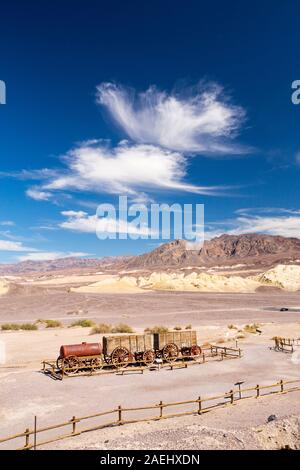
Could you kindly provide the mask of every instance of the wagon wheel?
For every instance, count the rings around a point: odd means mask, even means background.
[[[183,358],[187,358],[187,357],[191,356],[191,348],[189,347],[183,347],[181,350],[181,356],[182,354]]]
[[[153,364],[153,363],[155,359],[155,352],[152,350],[145,350],[142,357],[143,362],[146,366],[149,365]]]
[[[200,356],[202,351],[201,347],[197,345],[192,345],[190,352],[191,356]]]
[[[62,363],[62,367],[64,368],[71,369],[71,370],[64,371],[65,375],[75,374],[79,370],[80,366],[80,360],[75,356],[69,356],[65,358],[63,358]]]
[[[105,363],[108,365],[112,365],[111,356],[109,355],[105,355],[104,358]]]
[[[63,358],[60,357],[60,355],[57,359],[56,363],[57,369],[62,370],[63,362]]]
[[[111,354],[111,363],[116,367],[125,367],[127,366],[129,361],[130,361],[130,353],[128,349],[124,347],[116,347]]]
[[[91,358],[90,365],[92,370],[100,370],[102,369],[104,365],[103,361],[101,357],[97,357],[92,359]]]
[[[177,345],[173,343],[167,343],[169,344],[165,345],[162,351],[162,355],[165,360],[169,362],[171,362],[177,358],[179,354],[179,349]]]

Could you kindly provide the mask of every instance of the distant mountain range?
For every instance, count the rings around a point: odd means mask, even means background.
[[[138,256],[130,256],[108,257],[95,259],[77,258],[67,258],[45,261],[25,261],[14,264],[0,264],[0,274],[19,274],[33,272],[43,272],[72,269],[77,270],[86,268],[97,269],[114,269],[118,270],[141,269],[149,270],[162,269],[169,267],[202,266],[242,264],[253,264],[257,266],[269,266],[276,263],[283,263],[289,261],[300,261],[300,240],[296,238],[289,238],[278,236],[251,234],[244,234],[240,235],[222,235],[205,242],[202,248],[197,250],[189,250],[185,241],[177,240],[161,245],[152,251]]]
[[[116,262],[121,263],[126,261],[127,257],[123,256],[118,257],[114,257],[94,258],[90,259],[86,258],[69,257],[52,260],[33,261],[29,260],[13,264],[0,264],[0,274],[17,274],[39,272],[44,272],[66,270],[78,270],[87,268],[96,269],[102,269],[115,264]]]
[[[300,260],[300,240],[296,238],[289,238],[278,236],[252,234],[232,235],[225,234],[205,242],[202,248],[198,250],[187,250],[187,245],[185,241],[177,240],[164,244],[149,253],[134,257],[128,260],[126,264],[126,268],[149,268],[175,266],[179,267],[190,266],[199,266],[228,265],[241,263],[245,264],[270,265],[276,262],[283,262],[296,259]]]

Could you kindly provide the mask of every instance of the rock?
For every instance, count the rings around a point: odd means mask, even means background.
[[[269,416],[267,420],[267,422],[271,422],[275,420],[277,420],[277,416],[273,414]]]

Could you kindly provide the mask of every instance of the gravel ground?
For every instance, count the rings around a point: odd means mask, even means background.
[[[89,433],[48,446],[53,449],[79,449],[108,450],[112,449],[123,450],[135,449],[148,450],[181,450],[224,449],[229,450],[279,449],[287,446],[293,449],[300,449],[300,392],[294,392],[289,394],[270,398],[255,399],[205,414],[201,416],[174,418],[168,420],[125,425],[120,428],[107,429]],[[268,424],[268,419],[270,415],[275,415],[276,419]],[[289,416],[289,413],[299,413],[299,415]]]
[[[0,321],[32,321],[38,318],[66,318],[65,323],[81,316],[111,323],[122,321],[130,324],[139,332],[146,326],[157,324],[175,325],[192,323],[197,329],[200,345],[206,341],[222,342],[222,346],[235,344],[229,337],[238,330],[229,329],[226,325],[233,324],[242,328],[245,323],[261,323],[262,335],[246,334],[244,339],[239,340],[239,346],[245,351],[242,359],[208,363],[172,371],[148,372],[144,374],[110,375],[67,379],[61,382],[54,381],[39,372],[41,359],[55,359],[61,344],[85,341],[101,341],[100,335],[89,336],[89,329],[67,328],[49,330],[14,332],[0,332],[0,341],[4,344],[7,354],[6,362],[0,366],[1,407],[0,412],[1,427],[0,438],[23,430],[27,427],[31,427],[36,414],[39,426],[45,426],[70,419],[74,415],[81,416],[113,408],[120,404],[131,407],[157,403],[161,400],[166,402],[187,400],[227,392],[238,381],[245,381],[245,386],[273,383],[280,379],[299,379],[299,364],[292,361],[291,355],[273,352],[269,348],[272,344],[271,338],[275,335],[300,337],[299,293],[293,293],[217,294],[179,293],[150,293],[138,295],[92,295],[70,294],[66,291],[46,288],[42,295],[40,289],[36,292],[30,289],[0,298]],[[215,433],[210,439],[216,444],[219,431],[225,429],[233,433],[242,427],[246,429],[264,424],[268,416],[273,413],[281,417],[300,414],[299,397],[296,393],[274,398],[274,408],[263,408],[271,401],[263,399],[255,405],[255,413],[247,409],[248,404],[207,414],[190,423],[189,418],[180,419],[180,429],[190,425],[206,426]],[[155,426],[162,426],[161,433],[176,420],[167,420],[161,423],[155,422],[136,428],[132,425],[101,431],[101,445],[103,447],[106,433],[114,433],[109,439],[115,446],[142,445],[154,446],[153,436],[146,439],[144,444],[130,444],[130,434],[144,429],[157,431]],[[174,437],[178,431],[172,431],[172,437],[167,438],[162,433],[161,440],[166,446],[180,443]],[[84,447],[85,435],[71,442]],[[116,440],[128,429],[130,433],[128,439]],[[290,312],[279,312],[280,306],[289,306]],[[224,415],[224,421],[217,422],[210,421]],[[194,446],[200,446],[199,440],[196,435]],[[276,403],[280,404],[280,410],[275,407]],[[87,445],[98,445],[96,441]]]
[[[268,348],[263,338],[256,336],[247,340],[243,345],[243,357],[239,359],[209,362],[191,366],[186,369],[147,371],[143,374],[129,373],[123,376],[114,374],[101,376],[69,378],[62,381],[55,381],[36,371],[22,368],[1,370],[1,437],[21,432],[27,427],[32,427],[34,415],[38,416],[38,426],[46,426],[68,420],[74,415],[83,416],[115,408],[119,404],[126,407],[143,406],[157,403],[161,400],[165,402],[189,400],[195,400],[198,396],[207,397],[229,391],[237,381],[244,381],[246,387],[273,383],[282,378],[291,380],[299,379],[299,364],[293,363],[291,355],[275,352]],[[229,427],[235,430],[240,422],[248,427],[258,424],[256,420],[260,413],[242,412],[249,405],[245,403],[241,406],[214,412],[201,417],[201,425],[213,415],[222,416],[229,412]],[[296,392],[275,399],[281,402],[282,411],[280,416],[300,413],[299,397]],[[81,425],[87,427],[104,422],[104,417],[96,421],[85,422]],[[271,406],[263,416],[262,422],[266,422],[266,416],[275,412]],[[260,408],[263,410],[268,401],[262,397]],[[139,412],[138,417],[149,418],[148,412]],[[127,418],[137,418],[136,413],[128,413]],[[112,430],[116,435],[120,435],[120,428]],[[174,420],[167,420],[162,423],[170,423]],[[154,426],[159,423],[153,423],[146,426]],[[233,413],[237,413],[233,421]],[[280,414],[276,408],[275,414]],[[184,411],[179,408],[177,412]],[[170,408],[170,413],[175,412]]]
[[[230,322],[268,322],[272,321],[285,322],[297,321],[300,317],[300,293],[266,290],[251,294],[190,293],[182,292],[149,292],[141,294],[82,294],[69,292],[68,288],[58,287],[41,287],[27,286],[5,296],[0,296],[0,323],[11,322],[27,322],[34,321],[39,318],[60,319],[66,324],[80,318],[90,318],[98,322],[113,323],[125,322],[135,327],[144,327],[156,324],[173,325],[191,322],[194,326],[212,324],[224,325]],[[278,311],[283,305],[292,309],[287,312]]]

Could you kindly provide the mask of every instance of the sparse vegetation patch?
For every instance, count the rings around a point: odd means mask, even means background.
[[[95,326],[95,322],[91,320],[87,319],[83,319],[81,320],[77,320],[73,322],[70,326],[73,327],[79,326],[80,327],[93,327]]]
[[[153,327],[148,327],[143,331],[146,333],[152,333],[150,334],[159,333],[167,333],[169,330],[169,328],[164,326],[155,326]]]

